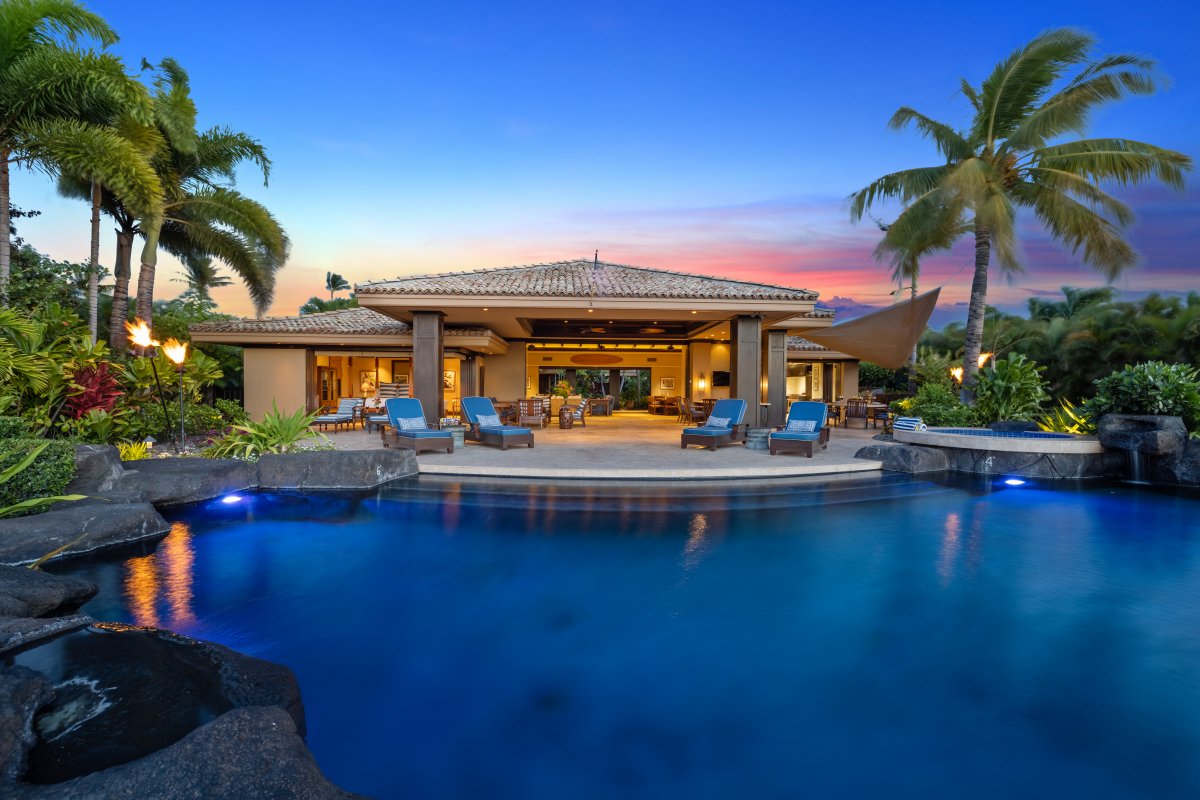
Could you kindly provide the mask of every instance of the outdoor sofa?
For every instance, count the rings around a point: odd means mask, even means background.
[[[474,396],[462,398],[461,405],[463,414],[467,423],[465,438],[485,444],[498,445],[504,450],[513,445],[524,444],[530,448],[534,448],[534,438],[532,430],[528,428],[503,424],[490,398]]]
[[[812,459],[814,443],[819,444],[824,450],[828,444],[830,432],[826,426],[828,409],[826,403],[814,401],[797,401],[790,404],[787,418],[784,425],[768,434],[768,446],[770,455],[785,452],[802,452]]]
[[[390,427],[382,430],[381,436],[384,447],[393,447],[413,450],[416,455],[424,451],[444,451],[450,453],[455,452],[452,432],[430,428],[424,414],[423,408],[419,399],[411,398],[390,398],[384,402]]]
[[[747,406],[746,401],[741,399],[722,399],[715,403],[706,422],[701,427],[684,429],[681,434],[681,449],[685,449],[690,445],[697,445],[715,450],[720,445],[745,442],[746,426],[743,422]]]

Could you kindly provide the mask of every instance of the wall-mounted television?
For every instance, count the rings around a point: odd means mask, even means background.
[[[730,371],[714,371],[712,374],[712,387],[726,387],[730,386]]]

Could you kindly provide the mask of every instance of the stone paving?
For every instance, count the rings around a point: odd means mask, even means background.
[[[673,479],[772,478],[879,470],[882,462],[854,458],[855,451],[871,442],[878,430],[858,428],[833,428],[828,449],[816,451],[812,459],[793,453],[770,456],[766,450],[752,450],[740,445],[725,446],[714,451],[691,448],[683,450],[679,447],[681,425],[671,416],[657,416],[642,412],[618,412],[611,417],[589,417],[586,426],[561,431],[556,422],[543,429],[534,429],[536,448],[515,447],[506,450],[471,442],[451,454],[434,452],[420,454],[417,461],[422,474],[623,480]],[[329,434],[329,439],[338,449],[351,450],[381,448],[380,434],[357,430]]]

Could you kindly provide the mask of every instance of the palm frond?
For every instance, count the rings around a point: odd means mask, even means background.
[[[1094,40],[1086,34],[1070,29],[1056,29],[1044,33],[1014,52],[997,66],[981,86],[980,105],[970,138],[983,144],[990,152],[995,142],[1007,138],[1027,115],[1036,107],[1050,87],[1072,65],[1085,62]]]
[[[982,106],[982,102],[978,92],[964,77],[960,81],[960,86],[962,94],[967,98],[975,112],[979,112]]]
[[[55,116],[61,116],[96,120],[113,118],[117,110],[124,110],[145,122],[149,122],[149,103],[138,83],[125,74],[123,64],[115,56],[39,47],[12,64],[0,76],[0,134],[21,122]]]
[[[1110,282],[1126,269],[1136,264],[1137,255],[1124,239],[1119,228],[1092,208],[1075,200],[1065,193],[1048,187],[1026,184],[1019,188],[1030,196],[1032,208],[1039,219],[1055,239],[1070,247],[1074,254],[1082,248],[1084,262],[1101,272]]]
[[[0,18],[0,73],[34,47],[81,43],[85,39],[91,39],[103,46],[110,46],[118,41],[117,35],[102,18],[70,0],[5,0]]]
[[[1053,190],[1067,193],[1087,204],[1095,210],[1112,218],[1117,224],[1124,226],[1133,222],[1134,214],[1130,208],[1102,190],[1083,176],[1070,172],[1042,167],[1032,167],[1025,171],[1028,184],[1047,187]],[[1025,198],[1024,193],[1018,193],[1016,199],[1020,202]]]
[[[927,138],[932,140],[948,161],[955,161],[970,157],[973,153],[972,147],[959,133],[949,126],[934,120],[908,107],[900,107],[889,121],[889,127],[897,130],[911,124]]]
[[[1158,87],[1153,75],[1148,72],[1153,63],[1133,56],[1112,56],[1089,66],[1063,89],[1049,98],[1025,118],[1005,142],[1004,150],[1020,151],[1043,146],[1048,141],[1067,132],[1084,133],[1092,110],[1104,103],[1118,101],[1130,95],[1152,95]]]
[[[190,82],[187,74],[177,62],[167,57],[158,66],[159,74],[155,77],[154,108],[154,119],[157,126],[168,141],[173,152],[182,156],[193,156],[199,147],[196,132],[196,107],[190,93]]]
[[[919,276],[921,259],[931,253],[950,248],[959,237],[971,229],[964,221],[965,209],[960,205],[946,205],[940,192],[933,191],[913,202],[888,226],[884,237],[874,251],[876,260],[889,262],[892,268],[892,280],[916,280]]]
[[[147,213],[161,205],[162,193],[156,173],[138,148],[110,128],[76,120],[58,119],[44,121],[27,127],[21,134],[20,145],[32,162],[44,165],[51,170],[82,179],[98,181],[115,195],[128,207],[140,213]]]
[[[1184,171],[1192,169],[1192,159],[1184,154],[1145,143],[1127,139],[1089,139],[1040,148],[1030,153],[1034,164],[1045,167],[1087,176],[1096,181],[1112,179],[1125,186],[1152,177],[1176,189],[1184,188]]]
[[[879,200],[892,199],[907,203],[935,189],[951,168],[945,165],[931,167],[909,169],[883,176],[849,197],[851,217],[855,221],[860,220],[868,208]]]
[[[195,171],[187,177],[211,184],[222,182],[232,184],[235,180],[237,165],[247,161],[256,165],[263,173],[264,185],[268,184],[272,164],[262,143],[244,133],[234,131],[228,128],[214,127],[199,136]]]

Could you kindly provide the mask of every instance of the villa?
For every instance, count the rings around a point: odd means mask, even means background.
[[[763,426],[783,423],[787,399],[829,399],[858,393],[858,358],[811,342],[804,335],[830,327],[834,312],[816,307],[816,291],[584,259],[551,263],[405,277],[356,285],[359,308],[301,316],[211,322],[191,326],[192,340],[245,347],[245,409],[259,419],[276,404],[282,411],[335,405],[340,398],[370,396],[381,383],[409,384],[432,421],[456,410],[461,396],[486,395],[508,399],[548,393],[559,380],[575,385],[578,370],[599,370],[608,393],[618,397],[622,378],[639,377],[651,397],[744,398]]]

